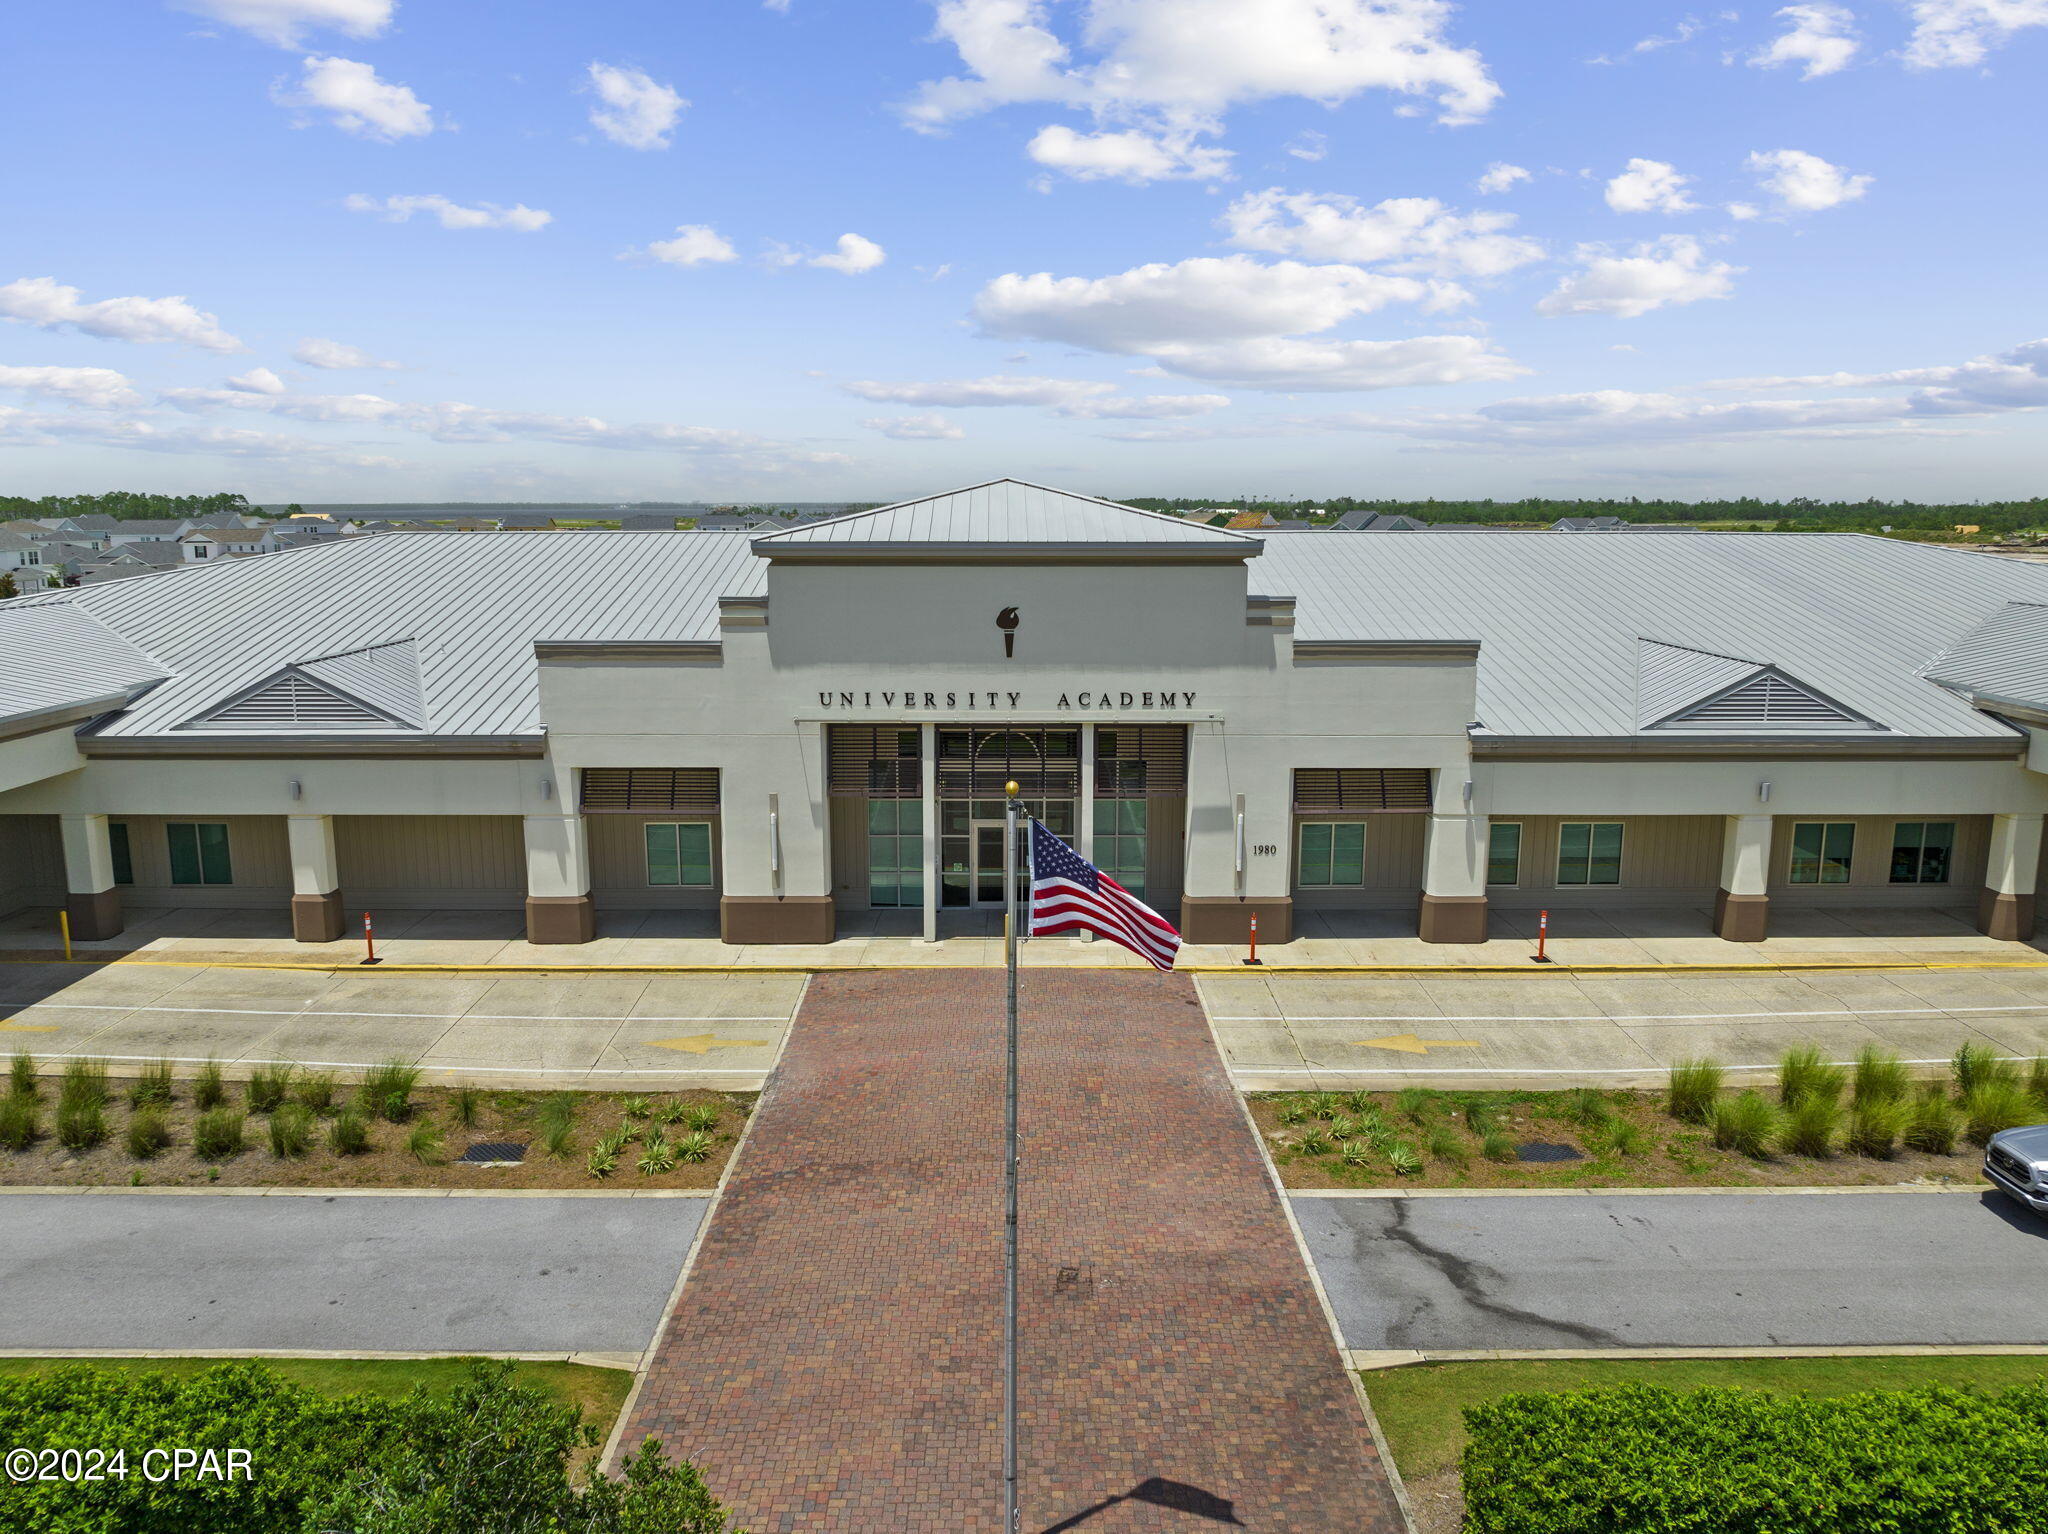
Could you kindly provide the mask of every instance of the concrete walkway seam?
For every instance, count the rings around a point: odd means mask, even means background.
[[[25,1195],[42,1196],[143,1196],[381,1198],[502,1198],[643,1199],[712,1198],[714,1189],[639,1189],[449,1188],[277,1187],[217,1186],[190,1187],[98,1185],[38,1185],[0,1186],[0,1197]]]
[[[1581,1197],[1605,1198],[1620,1196],[1795,1196],[1897,1194],[1981,1194],[1993,1188],[1989,1181],[1972,1184],[1936,1185],[1908,1184],[1730,1187],[1726,1186],[1628,1187],[1615,1188],[1329,1189],[1287,1189],[1286,1196],[1291,1199],[1386,1199]]]
[[[1441,1350],[1348,1350],[1347,1362],[1354,1371],[1374,1371],[1420,1364],[1487,1362],[1583,1360],[1602,1361],[1674,1360],[2012,1356],[2048,1356],[2048,1344],[1899,1344],[1895,1345],[1722,1347],[1672,1348]]]
[[[626,1371],[634,1369],[638,1353],[587,1352],[459,1352],[439,1351],[272,1349],[253,1348],[97,1349],[32,1348],[28,1349],[0,1349],[0,1359],[59,1359],[85,1362],[116,1359],[168,1360],[189,1358],[230,1360],[250,1358],[293,1360],[349,1361],[424,1361],[444,1359],[488,1358],[521,1362],[555,1362]]]
[[[717,1212],[718,1201],[738,1165],[759,1115],[761,1103],[757,1101],[742,1127],[741,1134],[725,1164],[708,1205],[699,1220],[689,1248],[656,1327],[633,1365],[633,1384],[617,1416],[599,1457],[598,1464],[608,1475],[616,1469],[621,1440],[636,1407],[651,1363],[668,1326],[672,1323],[680,1299]],[[809,988],[808,977],[795,1000],[768,1070],[764,1075],[761,1090],[764,1095],[789,1043]]]

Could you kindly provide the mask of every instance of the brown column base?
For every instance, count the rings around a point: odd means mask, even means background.
[[[94,893],[67,893],[66,906],[72,939],[80,941],[98,941],[112,938],[123,930],[124,922],[118,887]]]
[[[720,903],[721,941],[730,944],[827,944],[836,937],[836,905],[831,896],[722,896]]]
[[[527,942],[534,944],[578,944],[591,942],[595,935],[594,907],[590,895],[553,897],[527,897],[525,904]]]
[[[2035,896],[2031,894],[2009,894],[1986,888],[1981,891],[1978,912],[1978,923],[1981,933],[1998,940],[2024,942],[2031,939],[2035,929]]]
[[[1209,945],[1244,946],[1249,942],[1250,917],[1256,912],[1258,920],[1258,938],[1261,946],[1291,942],[1293,902],[1290,897],[1249,898],[1184,896],[1180,905],[1180,929],[1184,942]]]
[[[331,942],[342,938],[345,921],[341,894],[338,890],[320,894],[295,894],[291,900],[291,913],[294,939],[301,942]]]
[[[1718,889],[1715,908],[1714,933],[1726,941],[1753,942],[1764,940],[1768,934],[1769,897],[1765,895],[1737,895]]]
[[[1420,898],[1418,926],[1420,939],[1425,942],[1440,943],[1477,944],[1487,941],[1489,909],[1487,896],[1438,896],[1425,893]]]

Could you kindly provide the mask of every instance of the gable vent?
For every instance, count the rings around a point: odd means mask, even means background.
[[[1662,728],[1727,729],[1864,726],[1866,722],[1780,676],[1766,672],[1663,722]]]
[[[190,724],[187,728],[232,730],[331,729],[391,729],[404,727],[362,704],[289,671],[243,697]]]

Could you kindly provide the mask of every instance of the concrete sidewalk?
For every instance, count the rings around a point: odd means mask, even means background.
[[[521,917],[510,911],[407,911],[375,915],[377,953],[386,964],[572,968],[603,966],[863,968],[999,966],[1003,961],[1000,915],[948,914],[939,942],[922,940],[914,913],[858,912],[841,917],[839,939],[824,945],[728,945],[718,940],[715,911],[635,911],[600,913],[596,942],[538,946],[525,942]],[[1707,906],[1601,910],[1560,906],[1550,912],[1549,955],[1561,964],[1645,966],[2044,961],[2040,945],[1995,941],[1976,932],[1968,910],[1845,907],[1830,911],[1787,909],[1772,913],[1773,936],[1760,943],[1730,943],[1713,936]],[[1536,912],[1495,911],[1490,942],[1469,945],[1423,943],[1411,912],[1302,910],[1296,940],[1260,950],[1269,967],[1525,967],[1534,953]],[[240,962],[331,968],[356,966],[365,954],[360,932],[330,945],[295,942],[283,910],[174,908],[130,910],[127,929],[113,940],[75,945],[75,953],[221,964]],[[1025,943],[1021,962],[1035,967],[1143,967],[1143,962],[1112,944],[1061,938]],[[0,956],[39,958],[62,953],[54,910],[32,909],[0,921]],[[1238,967],[1247,954],[1242,946],[1189,945],[1181,951],[1183,968]]]

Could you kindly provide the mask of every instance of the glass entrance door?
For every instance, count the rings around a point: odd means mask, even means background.
[[[972,841],[974,860],[971,904],[978,908],[1001,908],[1004,903],[1003,883],[1005,822],[977,820],[972,825]],[[1027,875],[1020,858],[1018,873],[1019,899],[1024,899]]]

